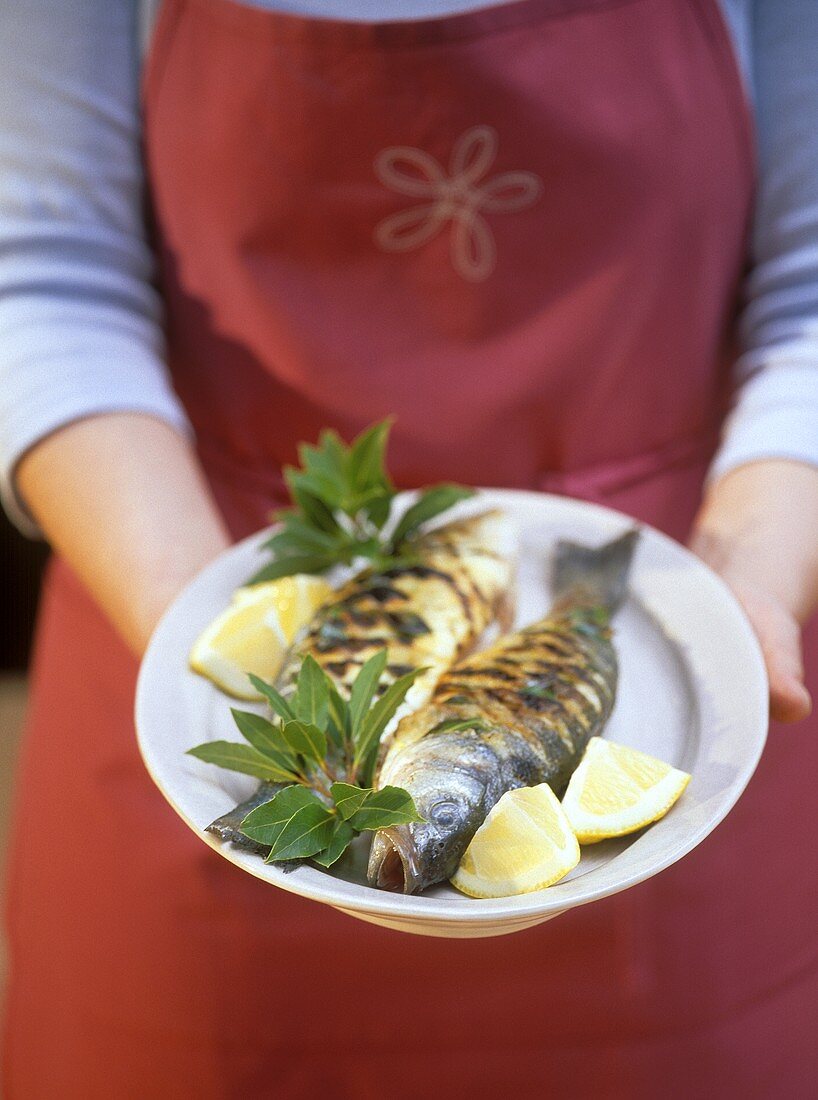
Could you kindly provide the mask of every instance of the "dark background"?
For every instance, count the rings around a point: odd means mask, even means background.
[[[29,653],[41,577],[48,551],[44,543],[26,539],[13,528],[0,508],[0,907],[3,903],[4,870],[14,773],[27,699],[27,684],[25,673]],[[0,927],[0,1012],[6,971],[5,941]]]
[[[0,617],[0,671],[23,671],[26,667],[30,651],[31,639],[41,576],[48,552],[44,543],[28,539],[20,535],[0,510],[0,591],[4,592],[2,613]]]

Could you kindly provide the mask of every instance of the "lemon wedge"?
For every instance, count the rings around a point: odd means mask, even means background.
[[[451,882],[459,891],[476,898],[497,898],[539,890],[558,881],[579,863],[580,848],[558,800],[547,784],[520,788],[505,793],[494,806],[472,839]]]
[[[238,589],[234,594],[231,605],[210,624],[196,641],[191,651],[189,661],[192,670],[208,678],[222,690],[237,698],[252,700],[260,698],[248,680],[247,673],[251,672],[267,681],[274,678],[280,668],[287,647],[301,628],[311,619],[318,607],[327,601],[333,591],[322,578],[304,574],[297,574],[276,580]]]
[[[648,754],[596,737],[590,740],[582,760],[571,778],[562,803],[566,815],[580,843],[586,844],[631,833],[663,817],[678,799],[691,779],[690,775]]]

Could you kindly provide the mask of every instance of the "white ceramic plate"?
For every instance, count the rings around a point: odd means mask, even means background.
[[[621,666],[617,704],[604,734],[618,742],[644,750],[693,774],[688,788],[667,817],[635,836],[584,847],[580,865],[565,879],[546,890],[504,899],[478,901],[461,895],[447,884],[412,897],[375,890],[365,884],[366,836],[330,873],[305,865],[287,874],[257,856],[223,845],[203,829],[253,791],[257,781],[211,766],[184,754],[188,748],[209,739],[241,740],[231,720],[229,698],[187,668],[188,653],[199,632],[226,606],[233,591],[258,568],[264,532],[238,544],[205,569],[177,599],[158,626],[142,664],[136,697],[136,721],[141,752],[153,780],[186,823],[224,858],[273,885],[329,905],[358,918],[413,933],[457,937],[501,935],[532,926],[565,911],[635,885],[682,858],[716,827],[736,802],[753,772],[765,742],[767,723],[767,682],[759,647],[744,614],[726,586],[686,549],[651,528],[644,528],[632,574],[631,595],[615,619],[615,639]],[[519,527],[521,546],[517,625],[531,623],[548,609],[547,564],[555,540],[565,536],[598,545],[624,531],[633,521],[617,512],[561,497],[491,489],[458,511],[499,505]]]

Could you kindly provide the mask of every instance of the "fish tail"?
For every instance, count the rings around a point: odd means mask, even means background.
[[[577,605],[590,605],[603,607],[611,614],[620,606],[627,592],[628,578],[632,559],[640,534],[638,528],[632,528],[620,537],[597,548],[562,539],[557,544],[551,568],[551,579],[555,600],[560,606]]]
[[[262,782],[253,795],[207,826],[206,831],[218,837],[224,842],[229,841],[242,850],[265,854],[269,849],[242,833],[240,829],[241,821],[254,809],[266,802],[270,801],[281,788],[281,785]]]

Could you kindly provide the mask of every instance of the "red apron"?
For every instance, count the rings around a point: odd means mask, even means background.
[[[221,0],[167,0],[153,47],[146,88],[146,152],[168,310],[170,362],[217,496],[237,537],[260,527],[281,495],[280,467],[326,424],[348,435],[389,412],[397,415],[390,465],[404,486],[440,479],[554,490],[607,503],[684,538],[695,511],[725,403],[731,337],[753,182],[748,118],[731,46],[713,0],[530,0],[440,20],[381,25],[298,19]],[[810,838],[818,812],[816,724],[773,736],[748,793],[718,832],[676,867],[622,895],[585,907],[529,932],[489,941],[419,940],[363,924],[260,883],[216,857],[172,814],[139,764],[131,721],[135,665],[67,569],[57,563],[44,596],[28,742],[24,752],[10,893],[12,972],[7,1043],[9,1100],[135,1098],[494,1096],[812,1096],[818,1076],[814,1038],[818,865]]]

